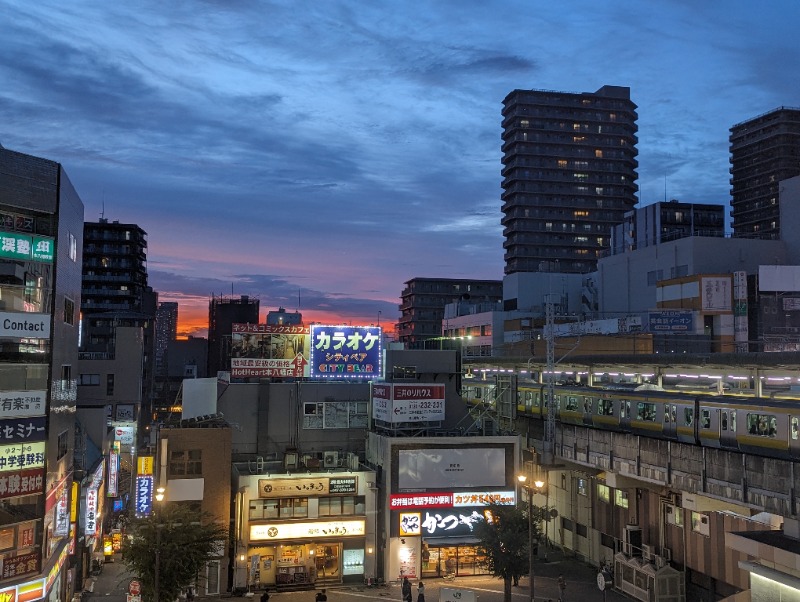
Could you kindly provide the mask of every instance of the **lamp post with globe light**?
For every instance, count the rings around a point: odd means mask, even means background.
[[[156,490],[155,499],[157,503],[155,509],[155,513],[159,521],[156,525],[156,544],[155,555],[154,578],[154,602],[159,602],[159,580],[160,558],[161,532],[162,525],[161,522],[161,505],[165,496],[165,487],[158,487]]]
[[[535,588],[534,559],[534,552],[533,521],[532,516],[533,506],[532,497],[535,489],[538,493],[544,486],[544,482],[540,480],[535,480],[526,485],[529,476],[521,474],[517,477],[521,487],[527,491],[528,535],[529,569],[529,601],[534,602]]]

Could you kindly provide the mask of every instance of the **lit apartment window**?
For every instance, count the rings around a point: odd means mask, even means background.
[[[629,506],[628,497],[628,493],[629,492],[617,489],[615,492],[615,505],[622,508],[627,509]]]
[[[605,503],[610,503],[610,490],[608,486],[601,484],[597,484],[597,491],[598,499]]]
[[[596,149],[595,152],[595,157],[598,158],[603,158],[603,151],[600,149]]]

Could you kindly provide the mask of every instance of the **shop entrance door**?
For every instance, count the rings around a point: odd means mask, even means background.
[[[341,544],[337,543],[325,543],[317,546],[315,552],[316,583],[331,584],[342,583],[341,568]]]

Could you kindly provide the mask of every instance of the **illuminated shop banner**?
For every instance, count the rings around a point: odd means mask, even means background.
[[[120,442],[121,445],[131,446],[134,442],[135,432],[135,426],[118,426],[114,428],[114,436],[115,440]]]
[[[108,478],[107,497],[116,497],[118,493],[119,459],[120,455],[114,452],[110,452],[109,457]]]
[[[46,437],[46,417],[40,416],[38,417],[23,417],[0,420],[0,446],[12,443],[18,443],[44,441]]]
[[[291,377],[296,378],[309,376],[308,359],[307,359],[310,342],[309,330],[307,326],[295,325],[240,324],[233,324],[231,355],[231,377]]]
[[[153,475],[153,470],[154,460],[153,456],[139,456],[137,459],[137,475],[142,476]]]
[[[52,264],[54,256],[54,239],[35,235],[28,235],[15,232],[8,232],[0,231],[0,258],[7,258],[26,261],[38,261]]]
[[[398,457],[398,489],[403,490],[417,490],[452,488],[500,488],[505,486],[505,464],[506,456],[504,448],[432,448],[400,450]]]
[[[516,505],[516,497],[515,493],[512,489],[511,491],[485,491],[461,492],[453,494],[453,507],[482,507],[490,504],[509,505]]]
[[[258,479],[259,498],[273,498],[295,496],[306,494],[321,495],[352,494],[357,492],[357,477],[327,477],[305,478],[269,479]]]
[[[147,516],[151,513],[153,500],[153,477],[149,475],[147,476],[138,476],[136,480],[136,514],[140,516]]]
[[[399,536],[410,536],[414,535],[444,537],[448,536],[459,537],[473,535],[475,526],[479,522],[485,519],[484,513],[486,508],[468,508],[445,510],[428,510],[417,512],[398,512],[398,528]]]
[[[29,339],[50,339],[50,325],[51,317],[49,314],[29,312],[10,312],[0,311],[0,337],[20,339],[24,338]]]
[[[36,580],[20,584],[16,586],[16,602],[30,602],[41,599],[45,596],[45,582],[44,578],[36,579]]]
[[[55,523],[53,531],[53,534],[58,537],[66,537],[69,533],[69,489],[65,487],[56,505],[55,514]]]
[[[381,383],[373,386],[373,419],[389,423],[441,421],[445,419],[445,384],[399,384]]]
[[[27,495],[34,495],[44,493],[44,468],[32,469],[15,472],[8,472],[0,473],[0,499],[3,499]]]
[[[394,494],[390,495],[390,509],[394,510],[405,508],[449,508],[453,506],[453,493],[413,493],[411,494]]]
[[[35,390],[31,391],[0,391],[0,418],[36,416],[45,415],[46,401],[46,391],[42,390]]]
[[[98,492],[97,489],[88,489],[86,493],[85,529],[84,533],[86,537],[92,537],[95,535],[97,528]]]
[[[279,540],[312,538],[316,539],[332,537],[338,537],[361,536],[365,535],[365,520],[348,520],[346,521],[333,521],[302,523],[274,523],[254,525],[250,525],[250,541]]]
[[[452,492],[394,494],[390,495],[390,510],[409,509],[467,507],[487,506],[491,503],[505,505],[515,505],[516,501],[515,491],[467,491],[465,492]]]
[[[4,445],[0,446],[0,472],[24,470],[44,467],[45,455],[45,441],[32,443],[21,443],[10,445]]]
[[[311,325],[311,376],[318,378],[363,378],[376,379],[381,377],[382,337],[380,327],[338,326]]]

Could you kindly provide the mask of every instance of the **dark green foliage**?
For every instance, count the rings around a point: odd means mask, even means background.
[[[174,504],[165,504],[157,516],[133,519],[130,523],[122,547],[123,560],[129,571],[141,582],[143,602],[155,602],[155,589],[156,557],[160,558],[158,576],[159,602],[169,602],[175,600],[189,585],[194,583],[207,562],[221,554],[227,545],[228,529],[211,521],[209,517]]]
[[[528,573],[529,565],[529,529],[527,505],[518,507],[505,505],[490,504],[485,510],[486,520],[478,522],[475,527],[475,535],[480,541],[477,545],[480,554],[485,556],[487,570],[494,576],[504,579],[504,598],[506,602],[511,601],[511,584],[521,576]],[[534,539],[538,536],[542,512],[534,506],[532,514]]]

